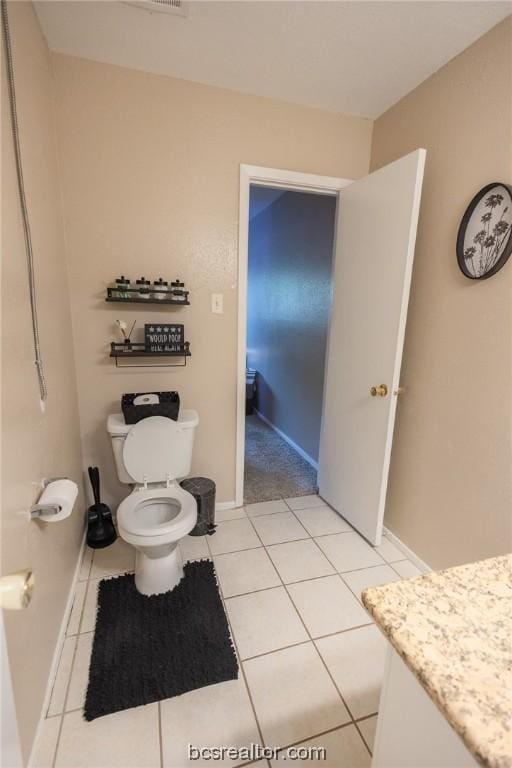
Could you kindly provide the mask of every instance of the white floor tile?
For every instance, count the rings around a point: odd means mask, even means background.
[[[284,587],[279,587],[226,600],[226,606],[234,636],[241,658],[245,659],[294,644],[307,641],[309,638],[298,615]]]
[[[338,571],[343,572],[369,567],[375,565],[384,564],[384,561],[373,548],[368,544],[356,532],[350,533],[349,532],[319,537],[316,541],[328,558]]]
[[[50,716],[62,713],[64,709],[65,698],[72,667],[76,641],[76,636],[66,638],[64,642],[59,663],[57,674],[53,687],[49,706],[47,716]]]
[[[377,722],[377,716],[374,716],[358,722],[358,726],[369,749],[369,750],[373,752],[373,749],[375,737]]]
[[[189,760],[187,745],[221,747],[241,747],[260,742],[256,723],[241,671],[238,679],[201,688],[161,702],[162,743],[164,768],[184,768],[189,765],[201,766],[213,764],[217,766],[239,765],[247,760],[201,760]]]
[[[31,762],[30,764],[31,768],[52,768],[56,749],[61,719],[59,716],[43,720],[34,749]]]
[[[400,550],[387,538],[383,537],[379,546],[375,547],[375,550],[383,557],[386,562],[391,563],[400,560],[404,560],[404,553]]]
[[[357,599],[361,602],[361,593],[367,588],[399,580],[399,578],[392,568],[388,565],[381,565],[350,572],[343,573],[342,578],[348,585],[356,595]]]
[[[294,513],[288,511],[257,517],[253,519],[253,523],[264,545],[269,545],[301,539],[309,538],[309,535],[293,514]]]
[[[370,763],[368,751],[355,727],[336,728],[351,719],[317,652],[321,654],[355,718],[366,717],[377,710],[384,665],[385,641],[374,626],[359,626],[372,620],[345,584],[358,594],[365,588],[422,573],[385,537],[380,547],[372,548],[316,495],[286,500],[296,513],[289,512],[284,500],[217,512],[218,532],[208,538],[237,646],[242,659],[266,744],[282,746],[302,741],[305,746],[323,745],[327,750],[325,768],[362,768]],[[129,710],[86,723],[81,713],[87,688],[96,614],[98,578],[134,570],[135,550],[120,538],[112,547],[94,551],[86,548],[49,711],[37,747],[34,768],[51,768],[62,712],[66,708],[55,768],[125,768],[159,768],[158,705]],[[239,680],[207,687],[161,703],[164,768],[183,768],[189,764],[186,753],[187,745],[240,746],[261,741],[242,675]],[[183,560],[210,557],[206,537],[188,537],[181,543]],[[376,720],[373,716],[357,723],[368,748],[372,749]],[[297,611],[316,641],[311,644]],[[235,766],[247,761],[226,761],[215,764]],[[313,734],[334,728],[323,737],[310,739]],[[317,760],[299,762],[303,765],[319,765]],[[263,549],[252,524],[269,550]],[[211,760],[189,763],[211,766]],[[290,594],[280,585],[279,575],[286,584]],[[331,562],[344,576],[337,577]],[[308,535],[317,536],[318,547]]]
[[[318,640],[316,644],[354,718],[357,719],[377,712],[384,671],[386,640],[374,624]]]
[[[66,711],[83,708],[88,684],[90,659],[92,650],[93,637],[93,633],[79,635],[71,677],[66,705]]]
[[[289,583],[327,575],[335,573],[334,569],[312,539],[308,539],[278,544],[268,547],[267,551],[279,573],[284,583]]]
[[[81,566],[79,574],[79,580],[85,580],[89,578],[90,573],[93,554],[93,550],[85,544]]]
[[[348,722],[350,717],[312,643],[308,643],[279,651],[244,662],[249,687],[266,744],[276,747],[289,745]]]
[[[214,555],[237,551],[247,549],[261,547],[261,543],[248,519],[238,519],[219,523],[214,534],[209,537],[209,544],[211,552]]]
[[[318,768],[322,765],[322,768],[370,768],[371,760],[369,753],[354,725],[349,725],[301,743],[296,747],[315,748],[325,748],[325,759],[312,758],[295,760],[294,763],[302,767],[307,766]],[[271,761],[272,766],[282,765],[285,761],[290,763],[290,758],[281,752],[277,760]]]
[[[393,569],[398,572],[401,577],[405,579],[412,578],[422,575],[422,571],[410,561],[404,558],[404,560],[393,562]]]
[[[216,572],[223,594],[225,598],[272,587],[280,586],[281,582],[271,561],[264,548],[261,548],[215,556],[214,563]]]
[[[248,516],[251,517],[275,513],[275,512],[288,511],[288,508],[286,504],[283,500],[276,500],[272,501],[260,502],[248,505],[245,508]]]
[[[295,515],[310,534],[312,536],[319,536],[344,532],[349,532],[353,530],[350,525],[333,510],[327,506],[321,506],[311,509],[300,509],[295,511]]]
[[[326,506],[324,501],[317,494],[290,498],[285,499],[286,502],[290,509],[295,510],[306,509],[310,509],[317,507]]]
[[[185,564],[186,562],[210,557],[206,536],[191,536],[189,535],[180,540],[179,545],[183,563]]]
[[[288,591],[308,630],[313,638],[346,630],[352,627],[363,625],[371,622],[370,617],[338,575],[321,578],[288,585]]]
[[[94,551],[90,577],[95,578],[107,575],[113,575],[128,572],[133,572],[135,565],[135,549],[129,544],[119,537],[111,546],[102,549],[98,549]]]
[[[73,604],[66,631],[67,636],[73,635],[78,633],[87,587],[87,581],[78,581],[76,585],[76,589],[74,597]]]
[[[215,523],[223,522],[234,519],[238,519],[246,517],[246,513],[244,507],[236,507],[238,508],[226,509],[217,509],[215,512]]]
[[[80,628],[80,633],[93,632],[95,628],[97,611],[97,598],[100,579],[99,579],[89,581],[83,610]]]
[[[158,704],[153,704],[127,710],[86,722],[80,712],[69,713],[64,716],[62,731],[57,752],[56,768],[160,768],[160,759],[158,717]]]

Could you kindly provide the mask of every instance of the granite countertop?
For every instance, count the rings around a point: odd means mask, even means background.
[[[365,590],[362,595],[363,603],[377,624],[479,763],[492,768],[510,768],[512,764],[512,555],[498,557]]]

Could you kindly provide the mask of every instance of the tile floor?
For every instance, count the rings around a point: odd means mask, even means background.
[[[80,713],[85,695],[95,619],[98,580],[134,569],[134,550],[120,539],[109,549],[85,552],[52,696],[35,755],[35,768],[184,768],[188,765],[204,765],[201,761],[188,762],[187,744],[241,746],[252,743],[276,747],[293,745],[324,746],[327,750],[326,761],[297,761],[303,765],[323,765],[327,768],[363,768],[370,765],[386,643],[360,603],[360,593],[365,587],[420,574],[419,570],[385,537],[380,547],[372,548],[317,496],[307,496],[217,512],[218,528],[214,537],[188,537],[179,545],[184,559],[213,558],[240,665],[239,679],[200,689],[182,696],[86,722]],[[254,762],[255,768],[278,766],[281,758]],[[224,761],[214,765],[243,765],[244,761]]]

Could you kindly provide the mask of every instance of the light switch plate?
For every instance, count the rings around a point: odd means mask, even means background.
[[[223,294],[218,293],[211,295],[211,307],[212,313],[217,314],[223,314]]]

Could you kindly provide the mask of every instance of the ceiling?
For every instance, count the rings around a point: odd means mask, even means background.
[[[441,0],[435,2],[382,0],[378,2],[329,0],[306,1],[218,0],[188,0],[185,17],[163,13],[151,13],[134,5],[110,0],[39,0],[35,6],[50,48],[56,51],[98,61],[358,116],[375,118],[478,38],[512,11],[512,2]]]

